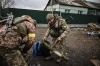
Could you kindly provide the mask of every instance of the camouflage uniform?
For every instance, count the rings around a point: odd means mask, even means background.
[[[46,38],[50,35],[53,39],[61,38],[62,39],[66,36],[66,32],[67,33],[69,29],[68,25],[67,25],[65,20],[61,17],[60,16],[52,17],[54,18],[52,22],[48,19],[50,18],[52,21],[52,18],[50,17],[51,15],[48,16],[47,14],[47,19],[49,20],[48,23],[49,27],[47,31],[45,36]]]
[[[23,40],[22,44],[25,44],[25,49],[24,47],[23,52],[25,52],[26,53],[32,45],[34,41],[36,28],[36,20],[33,20],[30,16],[24,15],[21,17],[16,18],[14,24],[16,25],[14,29],[15,31],[19,33],[19,34],[22,38]],[[31,33],[32,36],[30,36]]]
[[[56,43],[56,47],[55,45],[57,51],[57,48],[62,49],[60,50],[63,55],[63,51],[66,50],[64,48],[65,44],[64,46],[65,42],[65,38],[67,33],[68,33],[69,29],[68,25],[66,23],[65,19],[64,19],[60,16],[55,15],[57,16],[55,16],[51,14],[49,14],[47,15],[48,25],[49,27],[44,38],[45,40],[49,35],[53,38],[52,39],[54,45],[55,41],[59,41],[57,45]]]
[[[4,59],[5,63],[3,63],[3,65],[4,66],[4,64],[8,64],[5,66],[28,66],[20,51],[19,50],[11,49],[4,48],[0,48],[0,56],[3,57],[3,58],[2,62]],[[0,59],[1,61],[1,57]]]
[[[9,32],[7,32],[4,36],[1,32],[0,37],[0,57],[3,57],[5,61],[7,64],[6,66],[28,66],[28,65],[22,55],[19,49],[20,45],[24,44],[25,42],[25,47],[23,51],[27,52],[27,51],[31,46],[32,44],[31,43],[35,40],[33,39],[34,35],[32,33],[36,32],[35,31],[35,25],[31,22],[32,18],[30,16],[30,20],[26,19],[26,16],[22,16],[22,17],[19,18],[21,19],[17,18],[13,21],[17,21],[16,20],[19,22],[13,22],[13,25],[15,26],[11,27],[13,29]],[[31,33],[32,37],[29,37],[31,36],[27,34]]]
[[[4,61],[6,62],[6,64],[9,64],[7,66],[28,66],[27,63],[25,62],[25,60],[22,55],[21,53],[20,50],[18,50],[20,45],[20,42],[21,42],[21,37],[15,32],[12,31],[11,32],[8,32],[5,34],[2,33],[0,34],[0,56],[4,58]],[[0,59],[1,59],[1,58]],[[4,64],[5,64],[5,63]]]

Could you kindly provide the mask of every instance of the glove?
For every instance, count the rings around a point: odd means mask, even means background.
[[[44,37],[43,40],[46,40],[46,37]]]
[[[57,40],[60,41],[61,41],[61,37],[58,37]]]

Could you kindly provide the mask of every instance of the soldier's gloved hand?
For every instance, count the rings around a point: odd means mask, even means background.
[[[46,37],[44,37],[43,40],[46,40]]]
[[[61,41],[61,37],[58,37],[57,40],[60,41]]]

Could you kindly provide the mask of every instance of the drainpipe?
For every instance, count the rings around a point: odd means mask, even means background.
[[[53,0],[51,0],[51,5],[52,13],[53,15]]]
[[[60,5],[59,3],[59,11],[61,17]]]

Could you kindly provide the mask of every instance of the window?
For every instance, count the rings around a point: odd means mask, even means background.
[[[100,15],[100,12],[96,12],[96,15]]]
[[[90,10],[89,9],[88,14],[95,15],[96,13],[96,11],[94,10]]]
[[[53,11],[56,11],[56,8],[53,8]]]
[[[65,13],[70,13],[70,9],[65,9]]]
[[[84,11],[78,10],[78,14],[82,14],[83,12]]]

